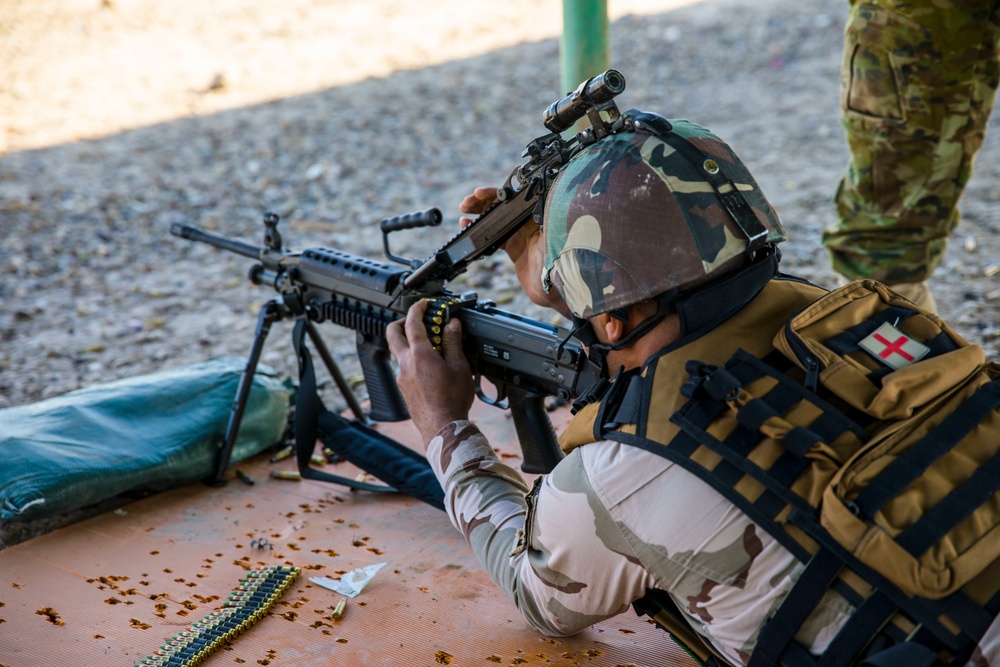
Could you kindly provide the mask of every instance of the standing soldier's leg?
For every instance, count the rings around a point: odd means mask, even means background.
[[[890,285],[909,284],[919,288],[940,263],[948,236],[958,222],[958,201],[970,176],[975,155],[981,145],[994,100],[999,74],[997,0],[854,0],[846,28],[841,91],[842,118],[852,159],[836,193],[838,223],[824,232],[823,241],[830,252],[834,270],[849,279],[874,278]]]

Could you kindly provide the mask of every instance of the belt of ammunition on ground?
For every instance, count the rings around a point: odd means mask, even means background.
[[[136,664],[136,667],[191,667],[198,665],[213,653],[265,616],[270,609],[301,572],[298,567],[275,566],[254,570],[242,579],[221,610],[213,612],[191,626],[189,630],[178,634],[153,654]]]

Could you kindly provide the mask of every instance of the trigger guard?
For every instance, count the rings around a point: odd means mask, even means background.
[[[482,378],[482,374],[476,373],[474,377],[476,395],[480,400],[488,405],[496,407],[500,409],[509,409],[509,402],[502,402],[508,397],[505,388],[495,385],[497,388],[497,394],[496,398],[491,398],[484,393],[481,386]]]

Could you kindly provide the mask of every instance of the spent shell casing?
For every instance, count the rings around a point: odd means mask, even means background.
[[[288,457],[293,453],[294,449],[293,445],[288,445],[270,457],[269,460],[272,463],[280,461]]]
[[[331,615],[332,620],[340,620],[345,612],[348,597],[342,596],[341,600],[338,602]]]
[[[293,471],[270,471],[269,476],[273,478],[280,479],[298,481],[301,479],[300,473]]]

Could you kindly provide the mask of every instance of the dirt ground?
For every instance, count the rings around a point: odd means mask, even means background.
[[[297,249],[324,243],[360,255],[381,257],[380,218],[436,206],[446,212],[442,230],[393,236],[393,252],[423,258],[453,234],[460,197],[478,185],[499,185],[529,140],[544,133],[540,113],[563,93],[559,84],[560,2],[546,1],[435,0],[430,2],[333,0],[0,0],[0,407],[19,406],[119,377],[149,373],[223,355],[246,356],[260,305],[271,295],[244,280],[249,261],[176,239],[167,233],[171,223],[183,221],[258,244],[264,210],[280,213],[287,246]],[[839,63],[846,3],[821,0],[611,0],[611,63],[629,79],[619,105],[688,118],[712,129],[734,146],[757,177],[790,232],[782,268],[827,286],[835,282],[819,240],[822,228],[833,221],[832,195],[847,158],[838,118]],[[990,132],[962,206],[964,218],[932,286],[943,315],[964,335],[1000,355],[1000,138]],[[515,311],[550,319],[525,301],[499,255],[475,266],[460,285]],[[280,371],[293,372],[287,330],[278,326],[262,360]],[[358,370],[350,334],[324,329],[337,361],[353,379]]]

